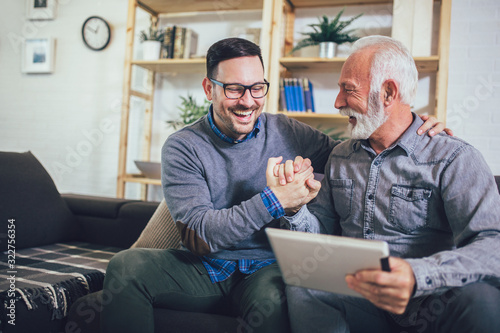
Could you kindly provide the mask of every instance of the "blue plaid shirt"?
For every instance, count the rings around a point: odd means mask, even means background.
[[[220,282],[225,280],[228,278],[238,269],[245,274],[251,274],[262,268],[275,262],[276,260],[272,259],[266,260],[254,260],[242,259],[234,261],[210,258],[205,256],[201,258],[203,264],[207,270],[212,283]],[[262,199],[270,214],[275,218],[279,218],[285,215],[283,208],[269,187],[266,187],[260,194]],[[258,118],[253,131],[247,135],[243,140],[234,140],[222,133],[215,125],[212,114],[213,110],[211,105],[208,116],[208,118],[210,125],[215,134],[225,142],[237,144],[251,139],[257,136],[260,131],[260,118]]]

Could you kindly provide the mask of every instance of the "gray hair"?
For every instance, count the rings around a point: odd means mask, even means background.
[[[352,46],[351,54],[355,53],[363,49],[372,47],[376,48],[371,66],[371,74],[370,91],[380,91],[382,85],[386,80],[391,79],[395,80],[399,85],[399,92],[402,104],[412,105],[415,99],[418,81],[418,72],[412,56],[407,48],[400,42],[392,38],[384,36],[368,36],[359,39]]]

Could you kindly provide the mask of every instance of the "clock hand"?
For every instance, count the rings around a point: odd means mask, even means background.
[[[97,31],[93,29],[89,26],[85,26],[87,27],[85,28],[93,32],[94,33],[98,32]]]

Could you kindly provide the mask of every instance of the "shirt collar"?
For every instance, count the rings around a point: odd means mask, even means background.
[[[258,117],[253,130],[253,131],[248,134],[244,139],[238,140],[233,139],[224,134],[221,130],[217,128],[213,119],[213,105],[210,105],[209,111],[208,114],[208,120],[211,128],[217,136],[221,139],[226,142],[235,144],[244,142],[249,140],[257,136],[260,131],[260,125],[261,123],[260,116]]]
[[[412,112],[413,120],[412,124],[409,127],[401,136],[394,146],[399,145],[409,156],[414,152],[419,136],[417,133],[418,128],[423,124],[423,120],[418,116]]]

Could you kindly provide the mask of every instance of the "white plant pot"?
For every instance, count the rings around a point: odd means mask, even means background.
[[[147,60],[152,61],[160,59],[161,42],[159,41],[148,40],[143,42],[143,60]]]
[[[337,44],[333,42],[323,42],[319,44],[319,57],[322,58],[334,58],[336,55],[336,46]]]

